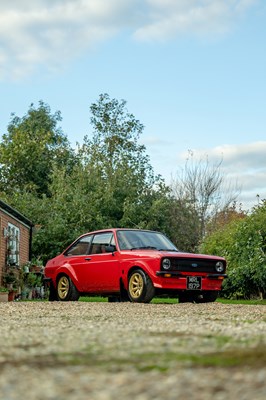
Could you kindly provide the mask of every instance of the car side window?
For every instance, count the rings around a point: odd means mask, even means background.
[[[88,235],[81,238],[71,246],[65,254],[65,255],[69,256],[78,255],[84,255],[88,254],[89,245],[90,245],[92,237],[91,235]]]
[[[106,246],[107,246],[114,243],[113,233],[111,232],[106,232],[104,233],[96,234],[93,238],[91,245],[90,252],[90,254],[97,254],[106,253]]]

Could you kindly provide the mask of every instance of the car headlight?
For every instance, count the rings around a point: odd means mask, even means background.
[[[218,273],[223,273],[225,269],[225,267],[223,263],[224,262],[219,261],[215,264],[215,268]]]
[[[171,267],[171,263],[170,259],[166,258],[164,260],[163,258],[162,264],[162,268],[165,270],[169,270]]]

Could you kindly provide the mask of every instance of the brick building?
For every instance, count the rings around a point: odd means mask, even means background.
[[[11,207],[1,200],[0,201],[0,287],[3,283],[3,276],[8,266],[21,266],[31,259],[31,251],[32,233],[33,225],[31,221],[15,209]]]

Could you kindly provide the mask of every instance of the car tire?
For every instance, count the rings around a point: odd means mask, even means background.
[[[149,303],[151,301],[155,294],[155,289],[152,282],[150,278],[144,271],[140,269],[136,269],[131,273],[129,277],[128,288],[128,295],[131,302],[145,303]]]
[[[63,275],[61,276],[60,276],[57,282],[57,289],[56,287],[57,293],[57,297],[59,301],[77,301],[79,298],[79,293],[72,281],[67,275]]]

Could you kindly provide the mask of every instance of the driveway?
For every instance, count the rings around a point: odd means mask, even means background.
[[[240,305],[227,305],[219,303],[201,304],[152,304],[72,302],[68,303],[48,302],[14,302],[0,304],[1,319],[0,324],[0,397],[4,400],[20,400],[24,397],[28,400],[118,400],[123,399],[146,400],[179,399],[216,400],[241,399],[264,400],[266,396],[266,306]]]

